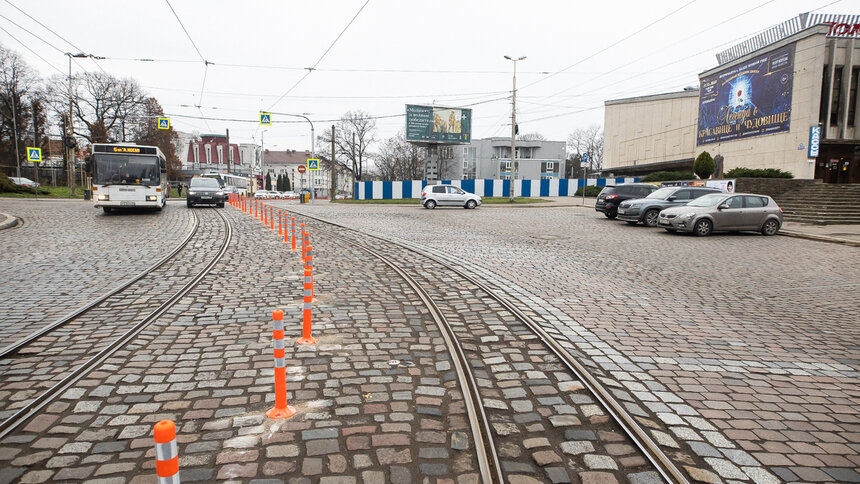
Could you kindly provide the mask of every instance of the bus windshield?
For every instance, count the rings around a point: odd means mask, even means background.
[[[99,185],[109,185],[114,184],[155,186],[160,184],[160,173],[158,160],[156,156],[124,155],[112,154],[108,155],[96,153],[94,157],[93,176],[93,183]]]

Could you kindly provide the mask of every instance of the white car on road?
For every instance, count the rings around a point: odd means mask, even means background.
[[[456,186],[438,184],[440,185],[429,185],[425,186],[422,192],[420,201],[423,206],[428,209],[433,209],[437,206],[459,206],[468,209],[473,209],[482,204],[482,197],[468,192]]]

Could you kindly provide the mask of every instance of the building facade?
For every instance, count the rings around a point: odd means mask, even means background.
[[[329,198],[331,194],[331,172],[328,158],[317,156],[320,161],[320,169],[312,172],[306,169],[304,173],[299,173],[299,166],[307,166],[307,160],[311,158],[311,152],[304,151],[287,150],[283,151],[265,150],[261,159],[263,175],[260,179],[260,183],[264,182],[265,174],[269,175],[274,185],[278,175],[286,175],[290,181],[291,190],[297,192],[301,190],[314,188],[315,197]],[[337,188],[338,194],[351,193],[353,180],[339,171],[337,179]]]
[[[230,143],[228,147],[226,135],[214,134],[202,134],[199,141],[192,139],[188,141],[188,149],[183,163],[183,174],[192,175],[210,171],[225,171],[236,174],[250,176],[252,165],[244,162],[240,154],[239,145]]]
[[[425,168],[425,180],[511,179],[511,142],[509,137],[494,137],[483,139],[474,139],[469,144],[442,146],[437,147],[437,156],[430,156]],[[565,173],[566,143],[562,141],[532,140],[516,140],[516,161],[518,166],[514,174],[515,179],[556,179],[563,178]]]
[[[791,172],[796,178],[817,179],[832,183],[860,183],[860,130],[856,114],[860,57],[860,16],[840,16],[803,14],[716,55],[720,65],[700,74],[699,90],[606,101],[605,122],[604,173],[615,175],[638,175],[657,170],[692,170],[692,160],[703,151],[721,156],[723,171],[737,167],[756,168],[776,168]],[[817,150],[810,150],[810,141]]]

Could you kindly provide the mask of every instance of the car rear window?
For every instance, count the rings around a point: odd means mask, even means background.
[[[768,205],[768,200],[766,197],[752,196],[745,196],[745,206],[748,208],[759,208],[764,207]]]
[[[608,195],[616,193],[617,189],[617,187],[613,186],[608,186],[602,189],[598,196],[603,195]]]

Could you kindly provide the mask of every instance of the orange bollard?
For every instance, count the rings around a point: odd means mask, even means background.
[[[306,233],[303,227],[300,233],[301,239],[301,259],[304,265],[306,263],[307,259],[307,241],[308,243],[307,231]],[[301,225],[304,227],[304,224]]]
[[[296,242],[296,222],[295,217],[291,217],[292,224],[291,251],[294,251],[293,252],[297,251]]]
[[[275,388],[275,407],[269,410],[266,414],[269,418],[278,419],[288,418],[296,414],[296,410],[287,404],[286,381],[285,355],[283,310],[275,310],[273,313],[273,344],[274,366]]]
[[[297,340],[297,344],[305,345],[310,344],[314,344],[318,341],[311,336],[312,328],[312,285],[312,267],[307,267],[306,265],[304,272],[304,286],[303,309],[303,322],[302,337]]]
[[[278,222],[279,220],[278,229],[278,235],[283,235],[283,230],[282,232],[283,226],[283,214],[281,209],[279,209],[278,212]]]
[[[314,297],[313,276],[313,246],[308,245],[306,253],[306,260],[305,267],[311,269],[311,302],[316,303],[320,302]]]
[[[270,207],[269,220],[269,226],[270,230],[274,231],[274,207]]]
[[[154,434],[156,458],[156,470],[159,484],[166,484],[179,483],[178,447],[176,441],[176,434],[175,423],[171,420],[162,420],[154,425]]]

